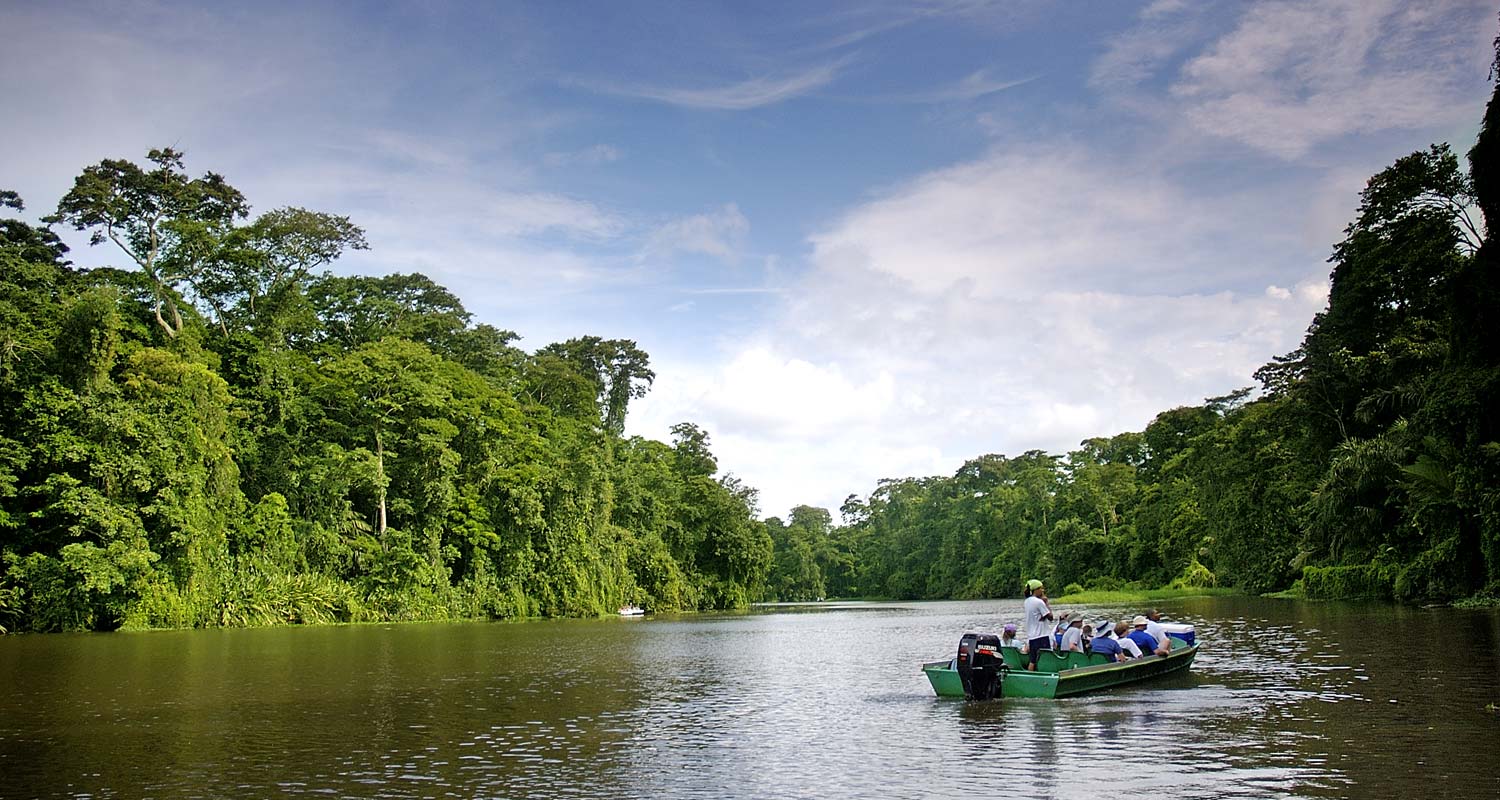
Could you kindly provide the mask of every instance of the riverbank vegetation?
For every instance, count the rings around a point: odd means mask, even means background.
[[[1101,590],[1071,590],[1060,596],[1049,598],[1054,603],[1076,604],[1097,606],[1106,605],[1130,605],[1143,606],[1164,601],[1203,597],[1221,597],[1241,594],[1237,590],[1229,588],[1209,587],[1193,587],[1195,588],[1124,590],[1107,591]]]
[[[621,435],[627,407],[655,377],[635,342],[584,336],[523,353],[511,332],[474,322],[458,298],[420,274],[341,278],[323,270],[343,253],[366,246],[362,231],[346,217],[298,208],[274,209],[251,219],[249,203],[222,175],[190,176],[180,152],[165,149],[150,152],[145,165],[110,159],[86,168],[46,222],[88,232],[94,243],[114,249],[131,269],[73,269],[65,246],[50,229],[12,218],[0,222],[0,528],[0,624],[10,630],[61,630],[612,613],[627,602],[663,609],[736,608],[759,594],[772,552],[769,537],[754,515],[754,491],[718,470],[706,432],[687,422],[676,426],[671,444]],[[8,191],[1,199],[12,213],[22,211],[22,199]]]

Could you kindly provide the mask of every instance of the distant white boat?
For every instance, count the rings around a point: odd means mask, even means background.
[[[628,605],[620,608],[618,612],[619,616],[642,616],[646,613],[644,609],[635,605]]]

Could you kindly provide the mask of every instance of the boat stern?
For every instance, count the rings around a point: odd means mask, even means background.
[[[961,698],[965,696],[961,678],[952,659],[948,660],[930,662],[922,664],[922,670],[929,680],[936,695],[940,697],[956,697]]]

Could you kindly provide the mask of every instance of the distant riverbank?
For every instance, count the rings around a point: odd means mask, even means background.
[[[1051,598],[1051,602],[1061,604],[1112,605],[1143,604],[1194,597],[1220,597],[1244,594],[1238,590],[1225,588],[1164,588],[1160,589],[1134,590],[1085,591],[1073,593]]]

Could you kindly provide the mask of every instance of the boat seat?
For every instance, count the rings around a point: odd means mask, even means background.
[[[1038,670],[1045,672],[1056,672],[1064,670],[1110,663],[1102,654],[1075,652],[1064,653],[1053,650],[1042,653],[1038,660]],[[1013,670],[1025,670],[1029,663],[1029,657],[1015,648],[1000,648],[1001,656],[1007,666]]]
[[[1038,670],[1045,672],[1059,672],[1065,670],[1089,666],[1088,655],[1081,652],[1070,652],[1049,651],[1042,653],[1038,661]]]

